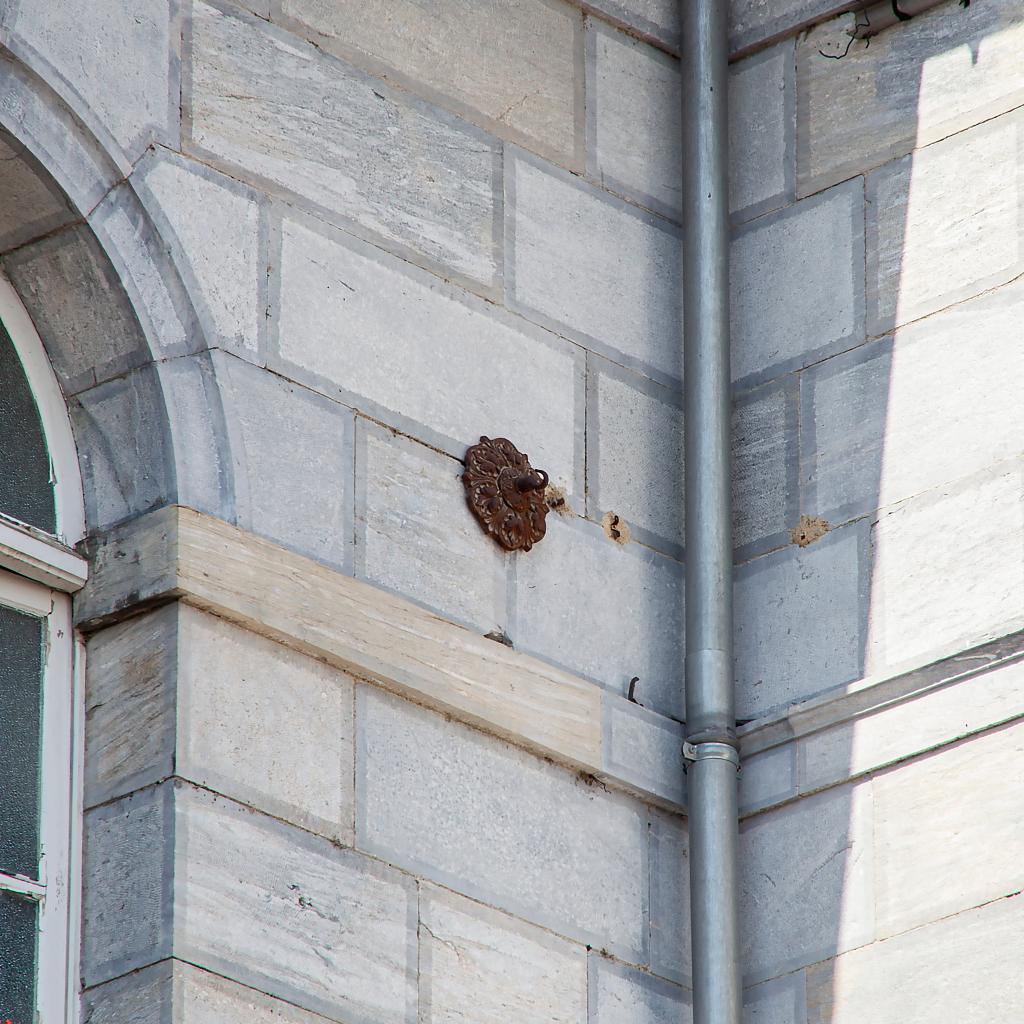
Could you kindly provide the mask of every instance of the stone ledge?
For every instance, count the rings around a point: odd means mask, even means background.
[[[449,622],[413,604],[219,520],[181,506],[168,506],[116,527],[91,543],[91,579],[75,604],[77,627],[87,634],[161,604],[179,599],[476,727],[674,811],[683,810],[682,725],[634,705],[625,698]]]

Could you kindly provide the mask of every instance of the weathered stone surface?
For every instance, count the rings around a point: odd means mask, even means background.
[[[577,110],[582,110],[582,84],[577,77],[582,19],[580,12],[568,4],[553,5],[540,0],[463,0],[427,7],[413,0],[281,0],[281,15],[313,30],[321,46],[344,57],[380,64],[384,77],[409,82],[418,93],[426,90],[442,104],[464,112],[500,135],[522,138],[563,164],[578,166],[581,155],[576,133]]]
[[[685,804],[685,765],[682,754],[684,728],[681,723],[624,699],[615,700],[605,699],[603,705],[602,749],[604,768],[617,778],[638,787],[646,793],[654,793],[678,805]]]
[[[590,957],[590,1024],[685,1024],[692,1019],[689,993],[678,986],[592,953]]]
[[[23,145],[7,132],[0,130],[0,157],[4,170],[4,186],[0,198],[0,252],[5,252],[33,239],[52,232],[71,221],[74,215],[66,199],[52,181],[27,154]]]
[[[459,462],[360,419],[357,424],[355,574],[413,599],[482,633],[505,631],[507,555],[481,528],[467,507]]]
[[[1024,944],[1024,897],[1018,895],[920,927],[883,942],[875,943],[812,967],[808,972],[808,1024],[862,1024],[866,1020],[883,1024],[913,1021],[953,1020],[973,1024],[1004,1019],[1010,1007],[1020,1006],[1024,1000],[1024,979],[1016,953]]]
[[[259,247],[259,210],[254,192],[194,162],[167,156],[152,160],[141,173],[146,187],[155,197],[170,229],[164,236],[177,240],[178,266],[191,273],[194,297],[204,304],[210,326],[208,342],[242,350],[249,358],[257,357],[259,349],[259,323],[263,312],[259,307],[260,275],[266,278],[267,266],[261,266]]]
[[[92,810],[85,815],[82,977],[86,986],[100,983],[170,955],[173,900],[170,884],[174,844],[172,789],[168,783]]]
[[[415,890],[412,880],[381,864],[216,797],[188,788],[177,791],[177,837],[175,955],[334,1019],[409,1023],[414,1020],[416,995]]]
[[[681,102],[678,60],[594,19],[589,22],[587,40],[589,171],[608,188],[638,197],[645,203],[678,219],[681,203],[681,123],[678,114]]]
[[[1020,160],[1024,114],[1014,112],[920,150],[869,175],[867,181],[867,301],[869,334],[878,334],[1015,278],[1024,268],[1021,209],[1024,204],[1024,165]]]
[[[677,646],[683,627],[683,566],[634,543],[623,546],[606,537],[601,527],[583,520],[562,520],[549,515],[543,558],[518,559],[515,576],[516,603],[511,634],[517,648],[535,654],[625,694],[631,678],[639,677],[635,693],[637,701],[665,714],[682,717],[682,669]]]
[[[781,801],[796,794],[798,781],[797,751],[795,744],[786,744],[743,757],[743,768],[739,780],[739,805],[741,814],[747,814]],[[833,782],[847,777],[841,772]]]
[[[625,372],[608,362],[592,360],[589,378],[588,441],[588,494],[591,515],[596,518],[608,510],[624,517],[633,536],[678,556],[682,553],[684,522],[683,412],[680,394],[634,374]]]
[[[587,5],[622,24],[673,48],[678,48],[679,40],[678,7],[674,0],[589,0]]]
[[[743,1024],[806,1024],[806,983],[804,971],[798,971],[748,988],[744,993]]]
[[[588,423],[588,492],[591,516],[611,511],[626,518],[634,537],[679,557],[682,553],[684,540],[683,443],[683,413],[679,394],[603,361],[591,360]],[[741,557],[784,542],[798,515],[797,400],[792,380],[743,393],[735,398],[732,420],[733,470],[733,542]]]
[[[198,1],[193,5],[190,110],[192,141],[199,150],[336,214],[374,236],[384,238],[488,287],[496,273],[493,187],[498,159],[494,144],[480,132],[384,86],[263,23],[229,13]]]
[[[46,77],[53,82],[72,108],[94,130],[107,131],[132,162],[151,141],[170,142],[176,137],[179,82],[177,52],[180,29],[176,3],[154,3],[142,7],[119,0],[102,0],[93,7],[93,16],[84,20],[73,5],[55,4],[46,0],[19,0],[2,11],[2,26],[16,39],[19,50],[24,43],[48,65]]]
[[[754,221],[737,234],[731,248],[731,318],[734,379],[752,383],[812,363],[832,351],[850,347],[863,337],[864,236],[862,183],[858,180],[803,201],[771,217]]]
[[[731,51],[735,51],[748,48],[762,41],[782,35],[793,35],[796,28],[827,16],[844,5],[841,0],[729,0],[729,39]]]
[[[809,791],[858,773],[869,771],[1024,715],[1024,662],[1017,661],[933,690],[911,701],[894,704],[875,714],[812,733],[800,741],[800,785],[802,790]]]
[[[643,956],[647,884],[642,868],[647,822],[641,805],[626,797],[605,790],[513,747],[372,688],[360,687],[357,693],[357,845],[389,861],[566,935],[635,959]]]
[[[354,422],[350,409],[264,369],[227,355],[217,354],[215,358],[231,443],[239,524],[286,546],[338,568],[347,568],[350,560],[352,463]]]
[[[793,196],[795,169],[795,98],[793,41],[789,40],[731,65],[729,84],[730,205],[736,219],[749,219],[780,207]]]
[[[68,405],[79,451],[87,518],[90,528],[99,529],[165,503],[172,491],[173,469],[167,449],[168,431],[162,396],[154,370],[151,365],[79,393]]]
[[[870,941],[874,935],[874,896],[872,886],[872,815],[870,782],[837,788],[744,820],[740,830],[740,911],[744,981],[749,985],[827,958]]]
[[[1024,103],[1024,69],[1019,58],[1024,44],[1024,13],[1014,0],[994,0],[967,12],[952,5],[941,5],[893,31],[882,32],[867,44],[855,43],[841,61],[822,56],[847,50],[849,18],[830,20],[801,39],[797,48],[797,72],[800,124],[798,162],[799,193],[805,195],[982,122]],[[982,168],[971,162],[976,174]]]
[[[664,376],[678,378],[682,371],[678,340],[680,314],[679,291],[681,244],[676,228],[562,173],[541,167],[521,155],[510,156],[506,170],[506,244],[509,250],[506,271],[507,302],[525,315],[634,365],[650,368]]]
[[[181,1016],[175,1016],[173,994],[173,962],[165,961],[85,991],[82,998],[82,1018],[85,1024],[178,1024]]]
[[[177,771],[182,777],[338,841],[351,843],[353,822],[353,683],[343,672],[186,605],[180,605],[177,641],[178,650]]]
[[[791,546],[748,563],[737,571],[735,589],[735,664],[738,712],[740,718],[755,718],[776,707],[853,680],[861,674],[863,662],[863,624],[867,572],[864,530],[856,526],[833,532],[804,549]]]
[[[878,938],[889,936],[1020,890],[1024,885],[1024,869],[1020,854],[1020,823],[1024,814],[1024,724],[1015,724],[972,738],[874,777],[876,895]],[[977,870],[965,870],[965,864],[977,864]]]
[[[3,266],[29,312],[65,395],[70,396],[145,363],[149,357],[146,341],[126,295],[111,264],[88,229],[78,225],[5,256]]]
[[[1024,624],[1020,595],[1024,593],[1023,515],[1024,473],[1019,462],[1006,464],[987,476],[967,480],[952,487],[944,487],[903,504],[880,517],[872,532],[873,557],[868,632],[868,667],[872,672],[907,661],[919,661],[937,647],[968,646],[1012,631]]]
[[[425,1024],[458,1024],[471,1019],[475,1024],[505,1024],[512,1019],[528,1024],[584,1024],[587,1017],[587,957],[584,948],[444,890],[423,886],[420,897],[420,1020]]]
[[[339,243],[294,220],[284,223],[278,352],[285,372],[402,428],[460,458],[481,435],[510,437],[559,486],[580,494],[575,472],[577,444],[582,444],[582,360],[575,348],[496,309],[359,243]],[[457,374],[459,398],[453,401],[453,374]]]
[[[174,768],[175,740],[175,677],[177,669],[176,626],[178,606],[170,605],[92,634],[87,644],[85,735],[85,806],[90,807],[173,774]]]
[[[833,522],[874,510],[975,472],[1017,454],[1024,429],[1024,407],[1016,384],[1024,375],[1024,348],[1020,343],[1020,310],[1024,287],[1013,284],[897,330],[894,341],[882,341],[814,367],[803,376],[803,455],[808,507]]]
[[[649,830],[650,884],[650,962],[652,970],[658,974],[687,986],[691,984],[690,910],[689,889],[689,851],[686,819],[653,811]]]

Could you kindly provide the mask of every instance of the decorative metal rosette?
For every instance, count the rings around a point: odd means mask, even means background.
[[[546,533],[545,519],[549,508],[545,494],[549,474],[532,468],[526,455],[520,452],[508,439],[483,437],[467,450],[462,478],[469,506],[485,531],[507,550],[529,551]]]

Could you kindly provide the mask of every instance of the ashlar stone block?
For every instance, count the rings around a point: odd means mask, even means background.
[[[4,189],[0,197],[0,252],[6,252],[34,239],[53,232],[72,221],[75,216],[65,196],[25,153],[24,147],[8,132],[0,130],[0,159],[4,167]]]
[[[573,494],[583,491],[575,473],[577,446],[583,438],[583,358],[573,346],[411,267],[352,240],[330,237],[303,222],[287,220],[283,227],[277,360],[270,360],[290,377],[308,383],[460,458],[481,435],[511,437],[559,486]]]
[[[583,105],[578,73],[582,14],[571,5],[543,0],[458,0],[428,7],[411,0],[281,0],[281,16],[311,30],[323,48],[379,69],[385,77],[402,80],[498,133],[532,143],[531,147],[571,167],[581,162],[576,130],[577,112]]]
[[[420,1021],[424,1024],[459,1024],[470,1019],[476,1024],[505,1024],[512,1019],[528,1024],[585,1024],[587,1017],[587,955],[584,948],[508,916],[432,886],[422,886],[420,898]]]
[[[643,869],[647,819],[642,805],[504,743],[367,686],[357,694],[357,846],[390,862],[566,936],[638,960],[644,956],[647,883]]]
[[[498,169],[496,145],[478,130],[382,84],[261,21],[196,1],[192,10],[190,90],[187,100],[193,148],[291,196],[296,196],[399,249],[413,253],[488,288],[495,277],[494,182]]]
[[[970,11],[942,4],[892,31],[883,32],[869,41],[848,47],[851,17],[825,22],[800,39],[797,49],[797,79],[800,124],[798,162],[799,193],[803,196],[993,118],[1024,103],[1024,69],[1019,58],[1024,42],[1024,14],[1016,0],[993,0]],[[848,50],[841,61],[824,57]],[[971,162],[962,165],[981,173],[981,167]],[[944,223],[942,213],[936,213],[936,224]]]
[[[1021,159],[1024,113],[1014,112],[916,151],[913,155],[887,164],[867,177],[868,331],[875,336],[1017,277],[1024,268],[1022,237],[1024,198],[1024,163]]]
[[[620,964],[594,953],[590,958],[590,1024],[688,1024],[692,1019],[691,1002],[687,991],[671,983]]]
[[[468,509],[461,479],[462,464],[455,460],[361,419],[357,421],[355,571],[361,577],[418,601],[441,614],[484,634],[505,631],[508,557],[481,528]]]

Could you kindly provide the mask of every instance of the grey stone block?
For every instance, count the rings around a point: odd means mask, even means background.
[[[816,962],[871,941],[874,936],[874,895],[872,883],[872,814],[870,782],[833,789],[745,820],[740,826],[740,911],[744,983],[756,983]]]
[[[1009,1007],[1017,1006],[1022,995],[1019,958],[1013,954],[1024,945],[1024,915],[1019,894],[912,930],[882,943],[875,943],[812,967],[807,973],[808,1024],[849,1024],[870,1019],[889,1021],[958,1020],[975,1024],[1005,1018]]]
[[[420,900],[420,1019],[425,1024],[472,1019],[475,1024],[506,1024],[512,1018],[525,1024],[585,1024],[587,1017],[587,956],[584,948],[508,916],[432,886],[422,886]]]
[[[74,219],[74,214],[66,198],[50,177],[28,153],[24,145],[6,131],[0,130],[0,159],[4,167],[4,188],[0,198],[0,252],[7,252],[33,239],[54,232]]]
[[[797,794],[798,780],[798,756],[796,744],[787,743],[743,758],[743,768],[739,780],[739,803],[741,815],[745,815],[780,802]]]
[[[2,264],[31,316],[65,395],[69,397],[149,361],[148,345],[127,296],[110,261],[88,229],[77,225],[7,255]]]
[[[647,820],[640,804],[494,739],[370,687],[357,689],[357,846],[386,860],[570,937],[638,960],[645,955],[646,873],[643,869]]]
[[[863,673],[868,562],[866,529],[859,525],[831,532],[805,549],[791,546],[738,568],[735,579],[735,663],[738,715],[744,719],[756,718],[773,709],[855,679]]]
[[[93,806],[170,776],[174,771],[175,739],[175,677],[177,669],[176,633],[178,612],[177,605],[169,605],[92,634],[87,643],[85,731],[85,807]]]
[[[1018,460],[950,487],[943,487],[898,506],[878,519],[872,534],[873,557],[868,639],[868,671],[877,672],[905,662],[921,662],[938,646],[949,648],[958,643],[962,649],[1024,626],[1024,610],[1019,599],[1024,590],[1021,505],[1024,500],[1024,469]]]
[[[47,77],[88,126],[116,143],[131,163],[151,141],[175,142],[179,85],[177,44],[180,39],[180,25],[176,2],[147,5],[144,9],[123,0],[103,0],[92,18],[82,19],[74,7],[41,0],[19,0],[4,14],[4,26],[19,48],[26,46],[35,58],[29,63],[46,67]]]
[[[890,936],[1020,890],[1022,881],[1019,832],[1024,803],[1024,724],[1020,722],[966,740],[874,777],[875,822],[874,831],[878,938]],[[978,870],[964,870],[967,864],[977,865]]]
[[[177,828],[175,955],[332,1019],[412,1024],[416,1015],[416,898],[414,882],[393,869],[214,796],[186,788],[176,792]]]
[[[607,698],[603,701],[602,748],[604,769],[620,780],[635,786],[644,793],[653,793],[677,805],[685,805],[685,771],[682,753],[684,731],[682,723],[650,711],[628,700]]]
[[[894,31],[881,33],[868,44],[854,44],[840,61],[826,57],[846,51],[851,17],[828,21],[802,38],[797,48],[797,74],[800,112],[799,187],[802,196],[971,127],[1024,103],[1024,78],[1018,57],[1024,44],[1024,16],[1015,0],[994,0],[967,12],[944,4]]]
[[[174,470],[163,398],[154,367],[150,365],[80,393],[68,405],[76,437],[85,498],[87,521],[91,529],[97,530],[168,502],[174,491]]]
[[[672,49],[679,48],[679,35],[678,5],[672,0],[588,0],[587,6],[604,15],[615,22]]]
[[[650,859],[650,965],[655,973],[689,987],[691,983],[691,964],[688,831],[686,819],[655,811],[651,818],[649,837]]]
[[[252,360],[259,358],[260,322],[264,314],[259,301],[261,279],[265,281],[267,273],[266,258],[260,251],[260,211],[255,192],[197,163],[174,156],[162,156],[146,160],[136,173],[144,184],[140,186],[154,198],[158,208],[154,215],[162,219],[163,235],[175,245],[175,255],[198,306],[208,319],[207,342],[236,349]]]
[[[166,783],[90,811],[85,815],[82,947],[82,978],[86,988],[171,955],[174,896],[171,885],[175,837],[172,787]]]
[[[355,573],[359,576],[410,598],[481,633],[506,631],[506,594],[509,557],[485,534],[467,507],[459,462],[361,419],[357,421],[356,466]]]
[[[345,673],[253,633],[185,605],[178,606],[177,648],[176,771],[180,776],[341,843],[351,843],[353,831],[353,683]]]
[[[190,84],[187,102],[194,149],[269,184],[275,190],[304,199],[364,231],[490,288],[496,275],[494,187],[499,171],[496,144],[480,131],[356,71],[258,20],[196,1],[192,13]]]
[[[541,166],[522,154],[509,151],[506,169],[506,291],[508,305],[524,315],[629,364],[644,367],[663,378],[679,379],[682,369],[678,342],[680,318],[679,287],[681,243],[677,228],[553,168]]]
[[[639,702],[664,714],[682,717],[682,663],[677,650],[684,626],[682,565],[634,543],[623,546],[606,537],[601,527],[584,520],[549,519],[547,536],[534,557],[518,558],[515,573],[515,609],[510,633],[518,649],[537,655],[624,694],[632,677],[640,677],[634,693]]]
[[[797,971],[746,989],[744,993],[743,1024],[806,1024],[807,1019],[806,1002],[806,979],[804,971]]]
[[[675,985],[593,953],[589,957],[590,971],[590,1009],[589,1020],[593,1024],[685,1024],[693,1019],[689,992]]]
[[[1016,111],[924,148],[909,157],[887,164],[867,177],[867,298],[869,334],[883,334],[895,326],[913,320],[1017,277],[1024,268],[1022,245],[1024,201],[1024,164],[1021,160],[1024,114]]]
[[[230,436],[239,524],[285,546],[347,571],[351,558],[354,414],[344,406],[270,372],[220,352],[214,355]]]
[[[803,374],[802,451],[806,506],[833,521],[872,511],[973,473],[1018,454],[1024,427],[1024,404],[1020,403],[1017,383],[1024,374],[1024,348],[1020,345],[1019,310],[1024,288],[1017,282],[899,329],[894,337],[829,360]]]
[[[323,48],[369,66],[386,78],[400,80],[502,135],[525,141],[563,164],[578,167],[582,160],[576,130],[577,112],[582,110],[582,85],[577,76],[583,16],[573,6],[536,0],[475,0],[436,5],[428,9],[413,0],[340,0],[282,0],[279,6],[285,21],[310,28]]]
[[[765,41],[784,35],[795,35],[797,29],[828,16],[843,5],[840,0],[729,0],[729,48],[734,52],[747,50]]]
[[[571,345],[396,259],[339,234],[328,237],[316,226],[290,219],[284,223],[278,337],[272,364],[294,379],[304,381],[459,458],[482,435],[511,437],[556,484],[573,494],[583,493],[576,467],[582,468],[583,414],[583,367],[581,353]]]
[[[764,219],[753,221],[736,234],[731,249],[731,308],[733,379],[749,384],[804,366],[834,351],[851,347],[864,338],[864,271],[863,188],[860,180],[839,186]]]
[[[163,961],[86,991],[82,997],[82,1024],[178,1024],[182,1017],[175,1015],[173,985],[174,961]]]

